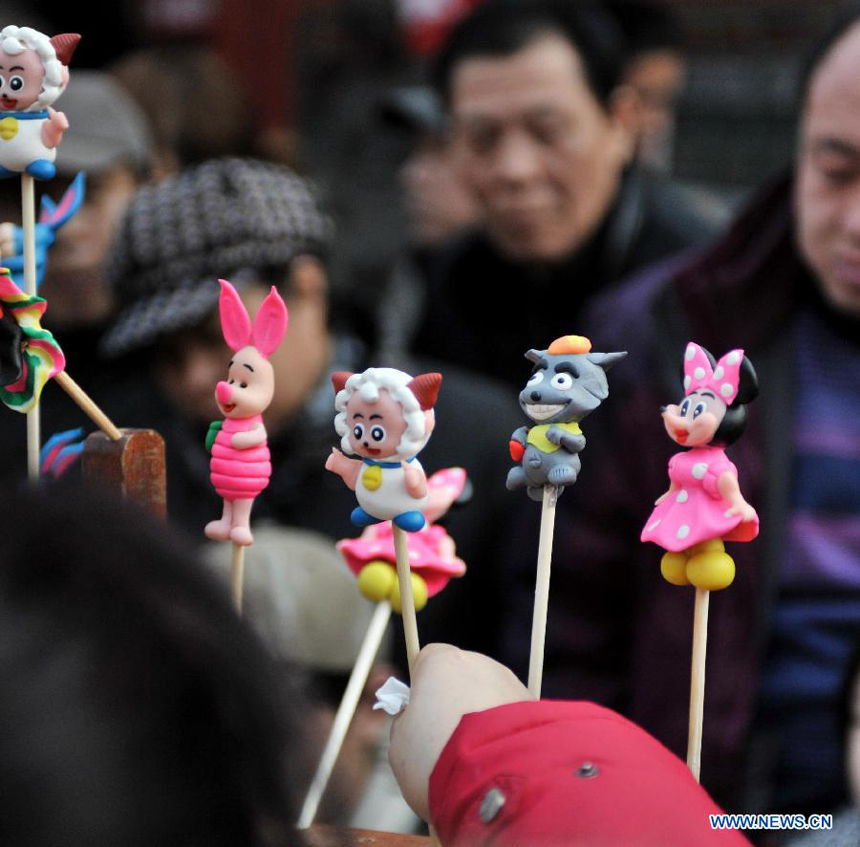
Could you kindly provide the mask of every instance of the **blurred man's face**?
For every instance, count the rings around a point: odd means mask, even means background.
[[[476,221],[477,209],[472,193],[465,184],[454,164],[449,144],[444,139],[429,135],[416,144],[400,171],[400,179],[403,190],[412,243],[416,245],[430,247],[441,244],[458,232]]]
[[[795,203],[800,251],[819,281],[826,298],[839,311],[860,318],[860,79],[857,74],[860,58],[860,26],[854,26],[826,55],[812,77],[804,110],[799,143]]]
[[[624,106],[603,109],[588,87],[578,55],[568,41],[556,35],[541,36],[510,57],[467,57],[453,71],[451,90],[455,148],[463,176],[476,195],[488,233],[503,253],[519,261],[558,261],[577,249],[599,226],[615,198],[622,170],[632,153],[632,129],[623,118]]]
[[[686,75],[686,65],[681,52],[666,48],[644,51],[631,62],[625,73],[625,81],[638,93],[641,104],[641,120],[640,133],[637,144],[637,159],[646,167],[659,173],[667,173],[671,171],[677,106]]]

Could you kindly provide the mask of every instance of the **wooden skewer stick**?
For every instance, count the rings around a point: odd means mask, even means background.
[[[243,597],[244,563],[244,558],[245,546],[234,543],[232,547],[231,576],[230,575],[231,587],[231,594],[236,611],[240,616],[242,615]]]
[[[417,619],[412,588],[407,535],[403,530],[392,524],[396,560],[396,564],[401,600],[401,615],[403,620],[404,632],[406,642],[408,666],[411,680],[415,662],[420,651],[420,644],[417,627]],[[429,826],[430,847],[442,847],[432,825]]]
[[[122,435],[120,431],[107,416],[76,382],[69,375],[66,371],[62,371],[53,378],[60,385],[81,409],[111,440],[117,441],[121,439]]]
[[[697,588],[695,598],[691,679],[691,686],[687,764],[697,781],[700,781],[701,749],[702,744],[703,716],[709,599],[710,591]]]
[[[392,527],[396,558],[396,567],[400,591],[402,615],[407,652],[407,656],[410,678],[413,671],[414,663],[420,649],[415,608],[412,587],[407,536],[403,530],[393,524]]]
[[[536,699],[540,699],[541,693],[548,605],[553,540],[558,489],[552,485],[544,485],[538,555],[534,608],[528,683],[528,690]]]
[[[385,600],[377,604],[335,717],[317,769],[300,813],[298,828],[306,829],[312,824],[356,710],[392,613],[390,604]]]
[[[22,220],[24,259],[24,275],[25,293],[29,296],[35,296],[37,292],[36,258],[35,251],[35,199],[34,178],[23,172],[21,181],[22,195]],[[26,415],[27,425],[27,459],[28,479],[32,485],[38,482],[40,470],[39,458],[41,443],[40,409],[37,403]]]

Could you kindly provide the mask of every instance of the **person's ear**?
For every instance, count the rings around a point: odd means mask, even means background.
[[[328,292],[328,280],[325,268],[321,260],[309,254],[305,254],[295,257],[290,264],[288,278],[287,291],[298,297],[321,297],[327,300]]]
[[[623,157],[625,164],[630,162],[633,158],[642,128],[642,102],[639,94],[631,85],[623,84],[615,88],[610,95],[606,108],[612,127],[614,137],[617,142],[619,154]]]

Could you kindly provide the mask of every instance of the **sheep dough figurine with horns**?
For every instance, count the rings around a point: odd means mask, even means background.
[[[64,114],[50,107],[62,93],[69,81],[68,65],[81,36],[67,32],[51,38],[31,28],[9,25],[0,30],[0,179],[24,173],[41,180],[52,179],[56,171],[54,163],[58,146],[69,125]]]
[[[351,514],[352,523],[365,526],[391,519],[396,527],[408,532],[416,532],[424,526],[425,518],[423,513],[428,501],[426,475],[416,457],[428,441],[435,424],[434,407],[442,379],[441,373],[429,373],[413,377],[395,368],[370,368],[359,374],[340,372],[331,375],[335,391],[335,427],[344,451],[361,457],[352,460],[334,447],[325,468],[339,475],[350,489],[355,491],[359,505]]]

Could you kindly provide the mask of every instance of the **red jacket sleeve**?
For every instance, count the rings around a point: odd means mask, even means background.
[[[442,753],[431,776],[429,794],[431,817],[444,847],[474,847],[478,845],[562,847],[633,844],[640,845],[740,845],[749,843],[739,832],[712,830],[708,815],[722,812],[676,756],[636,725],[608,709],[586,702],[543,701],[516,703],[464,716]]]

